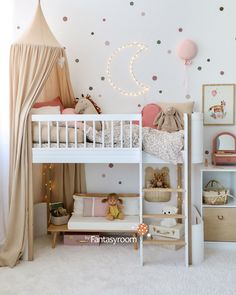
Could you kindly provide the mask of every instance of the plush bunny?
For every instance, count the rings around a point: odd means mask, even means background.
[[[160,225],[163,226],[168,227],[172,227],[176,225],[177,223],[175,218],[163,218],[161,221]],[[162,214],[169,214],[167,215],[173,214],[177,214],[178,210],[176,207],[172,206],[165,206],[167,207],[163,207],[162,212]]]
[[[112,193],[108,195],[107,198],[102,200],[103,203],[107,202],[108,204],[107,213],[106,218],[111,221],[115,219],[124,219],[124,215],[122,212],[123,206],[120,205],[124,202],[120,199],[119,199],[118,195],[114,193]]]
[[[185,129],[184,128],[184,125],[182,113],[181,113],[173,107],[168,107],[165,112],[160,112],[154,120],[153,125],[157,125],[157,129],[160,130],[168,132],[174,132]]]

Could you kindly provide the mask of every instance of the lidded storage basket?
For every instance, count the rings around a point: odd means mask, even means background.
[[[145,187],[144,191],[145,191],[144,197],[146,201],[151,202],[166,202],[170,201],[171,197],[171,192],[161,191],[158,190],[158,187],[152,187],[152,180],[154,179],[155,175],[158,175],[163,174],[163,178],[166,188],[170,188],[170,183],[169,168],[165,167],[161,169],[154,169],[151,167],[147,167],[145,170]],[[164,187],[163,190],[165,189]]]
[[[210,180],[206,185],[203,192],[203,203],[209,205],[223,205],[227,203],[228,197],[228,196],[231,197],[229,189],[225,188],[219,181],[215,180]]]

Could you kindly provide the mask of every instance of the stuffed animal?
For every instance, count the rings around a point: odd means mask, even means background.
[[[120,204],[123,204],[123,201],[120,199],[119,198],[117,194],[113,193],[112,193],[108,195],[107,198],[102,200],[103,203],[107,202],[108,204],[107,212],[106,217],[107,219],[113,221],[111,220],[118,219],[124,219],[124,215],[122,212],[123,206]]]
[[[175,218],[163,218],[161,221],[160,225],[162,226],[169,227],[174,227],[177,223]],[[167,215],[173,214],[177,214],[178,210],[175,206],[165,206],[167,207],[163,207],[162,212],[162,214],[169,214]]]
[[[150,187],[148,188],[168,188],[168,183],[167,185],[166,178],[167,174],[164,170],[164,172],[156,173],[154,173],[154,177],[150,180],[150,182],[148,186]]]
[[[181,113],[173,107],[168,107],[165,112],[160,112],[154,120],[153,125],[157,125],[157,129],[160,130],[168,132],[174,132],[185,129],[184,128],[184,125],[182,113]]]
[[[75,113],[78,114],[101,114],[101,110],[97,105],[91,98],[88,94],[85,98],[83,94],[82,97],[83,98],[76,98],[77,102],[75,106]],[[100,131],[102,127],[100,121],[96,121],[95,123],[95,127],[97,131]],[[87,122],[88,125],[91,126],[94,124],[91,122]]]

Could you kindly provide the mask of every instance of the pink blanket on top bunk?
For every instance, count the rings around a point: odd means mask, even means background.
[[[147,127],[142,127],[142,147],[144,151],[157,157],[165,161],[170,162],[175,164],[182,161],[182,151],[184,143],[184,132],[183,130],[176,132],[170,133]],[[113,133],[114,145],[116,147],[121,147],[121,129],[119,124],[114,125]],[[130,125],[123,124],[123,147],[130,147]],[[139,143],[139,127],[136,125],[132,125],[132,148],[138,147]],[[104,144],[107,148],[111,143],[111,128],[109,127],[104,130]],[[93,132],[92,128],[88,126],[86,131],[87,139],[93,142]],[[96,131],[95,138],[96,143],[102,143],[102,131]]]

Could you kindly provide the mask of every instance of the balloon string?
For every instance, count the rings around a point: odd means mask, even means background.
[[[184,81],[183,86],[184,84],[185,95],[189,94],[188,93],[189,87],[188,70],[188,63],[185,63],[184,68]]]

